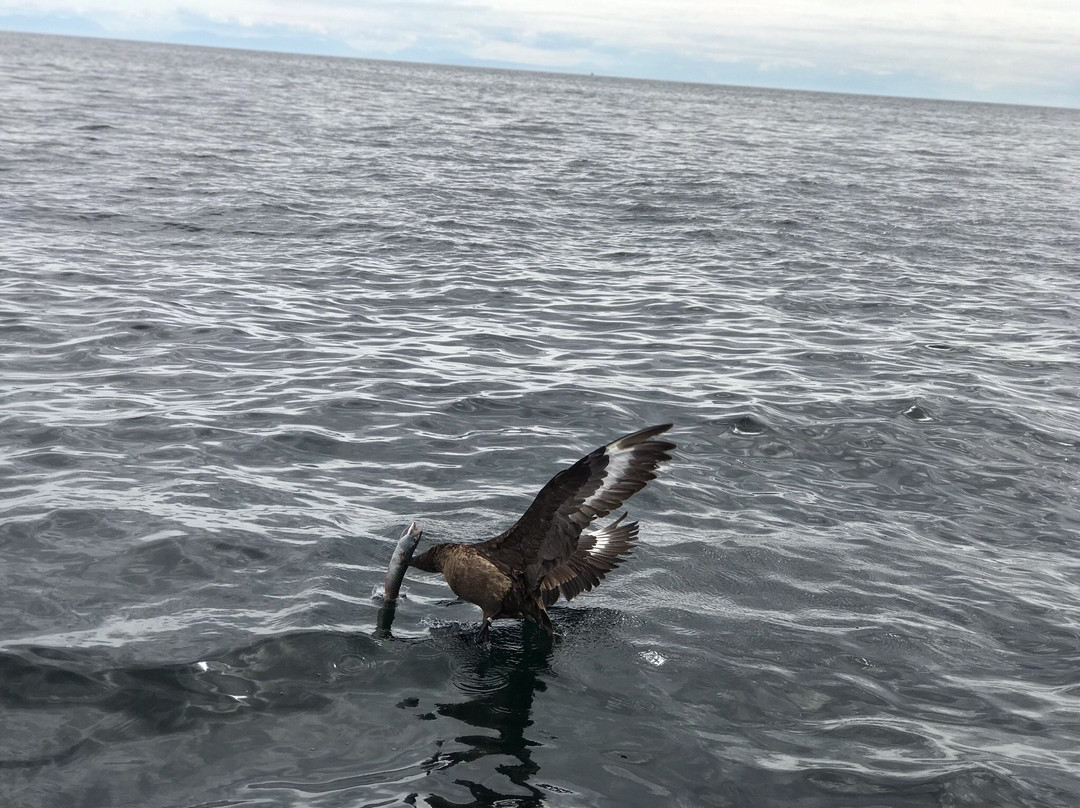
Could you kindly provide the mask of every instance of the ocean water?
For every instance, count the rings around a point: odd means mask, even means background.
[[[0,804],[7,806],[553,806],[1075,806],[1080,798],[1080,174],[1077,111],[739,89],[0,34]],[[597,590],[552,611],[562,639],[552,646],[516,621],[497,623],[490,647],[473,643],[479,613],[433,576],[410,573],[390,639],[376,634],[377,591],[398,534],[416,518],[430,540],[485,538],[507,527],[560,467],[621,433],[669,420],[680,449],[658,479],[627,506],[642,528],[638,553]]]

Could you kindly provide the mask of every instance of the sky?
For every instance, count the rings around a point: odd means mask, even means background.
[[[307,0],[0,0],[0,29],[450,64],[500,67],[753,86],[1029,104],[1080,108],[1080,0]]]

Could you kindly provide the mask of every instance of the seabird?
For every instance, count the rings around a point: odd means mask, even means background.
[[[488,638],[491,620],[521,618],[537,623],[551,636],[554,632],[546,609],[562,596],[568,601],[595,586],[630,553],[638,532],[638,522],[624,523],[625,513],[604,528],[590,529],[590,524],[614,510],[653,479],[659,464],[669,459],[675,443],[654,439],[673,425],[663,424],[631,433],[599,448],[554,476],[543,488],[521,518],[503,534],[479,543],[438,543],[410,561],[409,566],[428,572],[441,572],[455,595],[482,608],[483,622],[477,640]]]

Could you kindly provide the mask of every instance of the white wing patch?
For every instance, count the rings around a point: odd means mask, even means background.
[[[630,462],[636,447],[625,449],[612,448],[616,445],[612,444],[607,447],[608,462],[600,485],[594,493],[583,502],[583,507],[597,508],[600,500],[613,488],[619,483],[631,468]]]
[[[586,551],[589,556],[617,558],[620,552],[624,552],[637,535],[636,524],[622,525],[626,516],[625,512],[612,523],[596,531],[584,530],[581,536],[592,541],[592,546]],[[616,546],[617,538],[622,546]]]
[[[610,531],[605,529],[591,535],[594,539],[594,544],[588,551],[590,555],[599,555],[605,551],[610,542]]]

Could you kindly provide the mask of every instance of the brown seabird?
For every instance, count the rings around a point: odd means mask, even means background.
[[[588,529],[594,520],[604,517],[655,478],[659,463],[670,459],[675,443],[654,438],[672,427],[668,423],[633,432],[599,448],[552,477],[520,519],[505,532],[495,538],[477,543],[438,543],[411,561],[409,566],[428,572],[441,572],[455,595],[482,608],[483,622],[478,639],[486,639],[493,619],[525,618],[539,624],[550,636],[554,632],[546,608],[561,596],[568,600],[594,587],[629,554],[638,531],[638,522],[624,523],[625,513],[608,526],[595,530]]]

